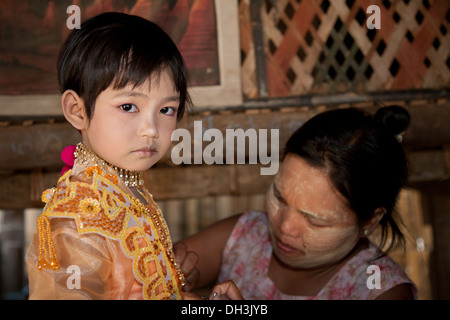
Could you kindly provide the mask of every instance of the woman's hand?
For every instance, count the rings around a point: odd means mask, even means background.
[[[199,271],[196,267],[199,259],[197,254],[192,251],[187,251],[187,246],[181,242],[174,245],[174,252],[177,263],[179,264],[182,272],[185,276],[186,283],[182,290],[189,291],[193,289],[199,277]]]
[[[228,281],[223,282],[214,286],[212,290],[212,293],[209,298],[211,300],[221,300],[225,299],[234,300],[244,300],[244,299],[239,289],[236,285],[232,280],[228,280]]]
[[[208,300],[244,300],[244,299],[239,289],[236,285],[231,279],[227,281],[223,282],[214,286]],[[192,292],[185,292],[183,298],[185,300],[206,300],[206,297],[203,296],[201,297],[196,294]]]
[[[195,293],[193,292],[184,292],[183,296],[183,300],[206,300],[206,297],[203,296],[201,297]]]

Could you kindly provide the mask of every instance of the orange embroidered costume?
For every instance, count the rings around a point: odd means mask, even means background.
[[[38,219],[36,232],[27,254],[30,299],[180,299],[182,295],[181,287],[184,283],[184,277],[174,257],[170,235],[161,211],[143,184],[142,173],[126,171],[113,166],[89,151],[80,143],[75,151],[76,159],[73,169],[66,172],[59,180],[56,188],[43,192],[43,200],[46,204],[43,213]]]

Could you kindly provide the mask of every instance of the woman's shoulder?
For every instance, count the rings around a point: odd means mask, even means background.
[[[374,273],[373,270],[377,271],[377,273],[379,269],[381,278],[387,280],[396,278],[405,279],[409,278],[404,270],[393,258],[386,254],[379,256],[380,252],[377,247],[373,244],[369,242],[368,248],[360,252],[360,254],[355,257],[356,261],[352,261],[365,266],[366,270],[360,270],[362,271],[366,271],[366,273]]]
[[[268,225],[267,214],[263,212],[257,211],[246,211],[240,216],[235,225],[228,239],[225,251],[235,250],[238,246],[240,249],[238,250],[244,250],[243,247],[255,247],[255,244],[261,244],[268,240]]]
[[[414,285],[400,265],[387,255],[377,258],[378,251],[375,245],[369,244],[367,248],[360,251],[345,264],[330,281],[322,293],[326,293],[330,294],[330,299],[343,299],[347,298],[358,299],[373,299],[385,292],[399,285],[406,284],[411,284],[414,288]],[[345,294],[340,298],[338,296],[342,294]]]
[[[268,220],[266,212],[256,211],[251,210],[243,213],[238,219],[233,231],[232,236],[238,237],[247,236],[255,236],[259,237],[267,234],[268,226]]]
[[[257,226],[267,226],[268,219],[266,213],[261,211],[250,210],[245,212],[240,216],[240,217],[237,223],[237,224],[247,228],[253,228]]]

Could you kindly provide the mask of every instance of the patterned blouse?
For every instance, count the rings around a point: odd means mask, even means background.
[[[417,298],[417,291],[414,285],[399,265],[388,255],[371,262],[378,249],[371,243],[367,249],[361,251],[347,262],[327,283],[316,296],[296,296],[285,294],[279,291],[268,275],[268,269],[272,254],[272,248],[269,236],[267,214],[250,210],[241,216],[233,230],[224,250],[222,264],[218,282],[232,279],[240,289],[245,299],[256,300],[287,300],[291,299],[308,300],[370,300],[399,284],[408,283],[413,285],[416,298]],[[376,272],[381,277],[377,280],[374,276]]]

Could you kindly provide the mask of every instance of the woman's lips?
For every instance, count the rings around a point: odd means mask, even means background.
[[[286,254],[297,254],[301,253],[301,251],[294,248],[284,243],[280,240],[277,237],[276,240],[276,245],[279,251]]]

